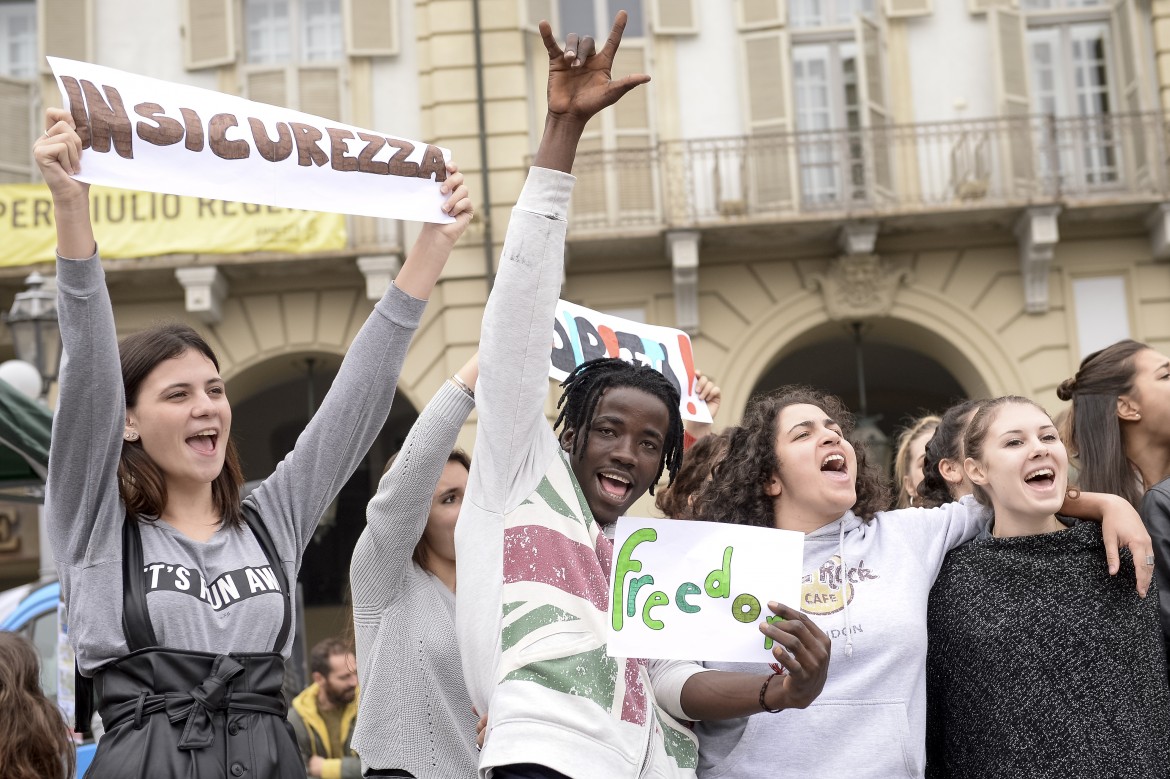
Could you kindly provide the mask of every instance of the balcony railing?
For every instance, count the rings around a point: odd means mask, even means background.
[[[794,220],[842,216],[857,217],[1036,204],[1155,200],[1170,195],[1168,116],[1157,113],[1068,118],[1029,116],[819,132],[799,132],[665,142],[649,147],[578,153],[573,170],[579,179],[573,199],[571,227],[575,231],[702,226],[752,218]]]

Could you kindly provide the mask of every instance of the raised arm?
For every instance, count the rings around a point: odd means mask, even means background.
[[[457,219],[448,225],[426,224],[393,283],[372,312],[350,346],[329,392],[293,449],[253,494],[261,515],[269,524],[279,547],[283,534],[292,533],[296,553],[301,554],[312,536],[321,515],[355,470],[387,418],[407,349],[420,320],[429,295],[455,243],[471,220],[472,210],[462,176],[453,165],[448,165],[449,174],[440,191],[449,195],[443,209]]]
[[[121,549],[116,531],[123,517],[116,478],[125,421],[125,404],[113,315],[89,217],[88,185],[72,178],[80,169],[82,145],[70,113],[53,107],[46,111],[45,132],[34,144],[33,155],[53,198],[58,244],[58,307],[63,349],[57,410],[54,416],[46,500],[46,519],[53,550],[59,565],[76,566],[115,558]]]
[[[537,435],[540,426],[547,426],[543,412],[548,390],[548,367],[556,302],[561,288],[568,203],[574,180],[569,175],[581,135],[589,118],[650,77],[634,74],[618,81],[611,80],[611,66],[627,19],[621,12],[602,51],[593,56],[593,40],[570,35],[565,50],[558,45],[546,21],[540,27],[549,58],[548,109],[544,131],[528,180],[512,214],[494,287],[485,310],[481,338],[481,373],[476,397],[479,416],[473,479],[479,483],[476,493],[484,509],[503,513],[535,487],[520,477],[528,464],[540,463],[529,470],[537,477],[547,460],[548,450],[556,446],[554,437]]]
[[[472,397],[453,380],[446,380],[414,423],[391,468],[382,478],[376,494],[367,506],[367,524],[356,545],[351,562],[351,580],[355,604],[385,605],[401,587],[414,550],[425,530],[435,490],[462,427],[474,405]],[[474,388],[478,371],[477,354],[454,375],[466,386]]]

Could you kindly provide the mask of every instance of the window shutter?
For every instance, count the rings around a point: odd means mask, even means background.
[[[249,99],[259,102],[281,107],[289,106],[287,83],[287,71],[283,68],[264,70],[253,70],[246,74],[247,95]]]
[[[748,177],[747,188],[752,209],[790,208],[794,201],[794,145],[791,130],[792,119],[788,90],[791,80],[789,64],[791,57],[787,34],[779,31],[742,35],[744,69],[746,90],[747,122],[751,134],[746,149],[748,158],[743,166]],[[724,193],[721,197],[730,198],[732,193]]]
[[[667,35],[686,35],[699,33],[699,11],[697,0],[652,0],[652,11],[653,29],[656,34]]]
[[[997,104],[1000,116],[1008,121],[1008,125],[1000,135],[1000,168],[1006,195],[1027,194],[1035,188],[1036,181],[1033,142],[1033,132],[1030,120],[1031,104],[1029,85],[1029,61],[1027,53],[1026,22],[1022,12],[1001,8],[991,8],[988,17],[992,35],[992,55]]]
[[[971,14],[982,14],[986,13],[993,8],[1001,8],[1008,9],[1012,7],[1012,0],[968,0],[968,9]]]
[[[1117,0],[1111,11],[1112,47],[1117,64],[1116,69],[1120,100],[1120,113],[1130,114],[1121,126],[1129,131],[1122,133],[1128,147],[1128,161],[1131,165],[1131,183],[1138,186],[1152,185],[1149,148],[1157,143],[1153,127],[1147,127],[1147,122],[1137,115],[1146,108],[1142,80],[1143,45],[1137,32],[1142,29],[1139,13],[1134,0]]]
[[[94,27],[91,0],[40,0],[37,4],[37,22],[41,71],[46,73],[51,72],[44,56],[52,56],[84,61],[92,61],[91,31]]]
[[[340,75],[339,69],[335,67],[301,67],[298,72],[298,110],[325,118],[343,122]]]
[[[236,58],[235,26],[232,0],[184,0],[182,10],[184,22],[184,49],[185,65],[188,70],[196,70],[234,63]]]
[[[0,77],[0,183],[26,183],[31,180],[33,166],[31,149],[34,138],[33,119],[34,91],[35,81],[17,80]]]
[[[351,56],[396,56],[399,52],[399,28],[397,14],[397,0],[344,0],[343,13],[347,53]]]
[[[613,215],[615,219],[627,220],[640,214],[649,217],[657,213],[657,201],[654,184],[656,169],[652,162],[652,105],[649,84],[637,88],[613,106],[612,112],[617,150],[613,156],[617,165],[607,164],[607,169],[614,172],[618,213]],[[632,73],[648,73],[648,58],[644,44],[623,43],[615,58],[613,72],[618,79]]]
[[[554,9],[552,0],[519,0],[521,3],[522,25],[527,31],[538,32],[539,21],[548,20],[556,33],[560,29],[553,18]]]
[[[863,15],[858,15],[855,20],[858,51],[857,59],[859,94],[862,111],[862,126],[868,129],[865,134],[866,182],[872,184],[871,195],[880,200],[890,200],[893,196],[892,147],[891,140],[890,119],[884,74],[886,51],[884,30],[879,23]]]
[[[741,30],[752,30],[783,26],[786,22],[786,0],[738,0],[737,4],[738,22]]]
[[[933,10],[933,0],[885,0],[885,8],[886,16],[890,18],[922,16],[931,14]]]

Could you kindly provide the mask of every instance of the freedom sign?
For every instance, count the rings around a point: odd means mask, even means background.
[[[766,606],[770,600],[798,609],[800,603],[804,534],[794,531],[696,521],[620,517],[614,540],[610,583],[608,652],[611,656],[737,662],[773,663],[772,640],[759,631],[759,623],[780,621]]]
[[[660,371],[680,393],[680,412],[683,419],[710,423],[712,419],[706,403],[695,394],[695,369],[690,336],[681,330],[641,323],[596,311],[559,299],[554,322],[554,332],[549,377],[562,382],[574,368],[587,361],[605,357],[615,357],[630,363],[646,365]]]
[[[186,85],[158,80],[88,63],[48,57],[65,104],[74,119],[85,150],[77,180],[128,189],[309,210],[445,223],[453,220],[441,211],[440,185],[446,178],[447,149],[350,126],[312,115]]]

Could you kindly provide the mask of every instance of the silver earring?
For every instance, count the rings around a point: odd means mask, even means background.
[[[139,440],[139,432],[131,430],[124,433],[124,440],[129,442],[133,442]]]

